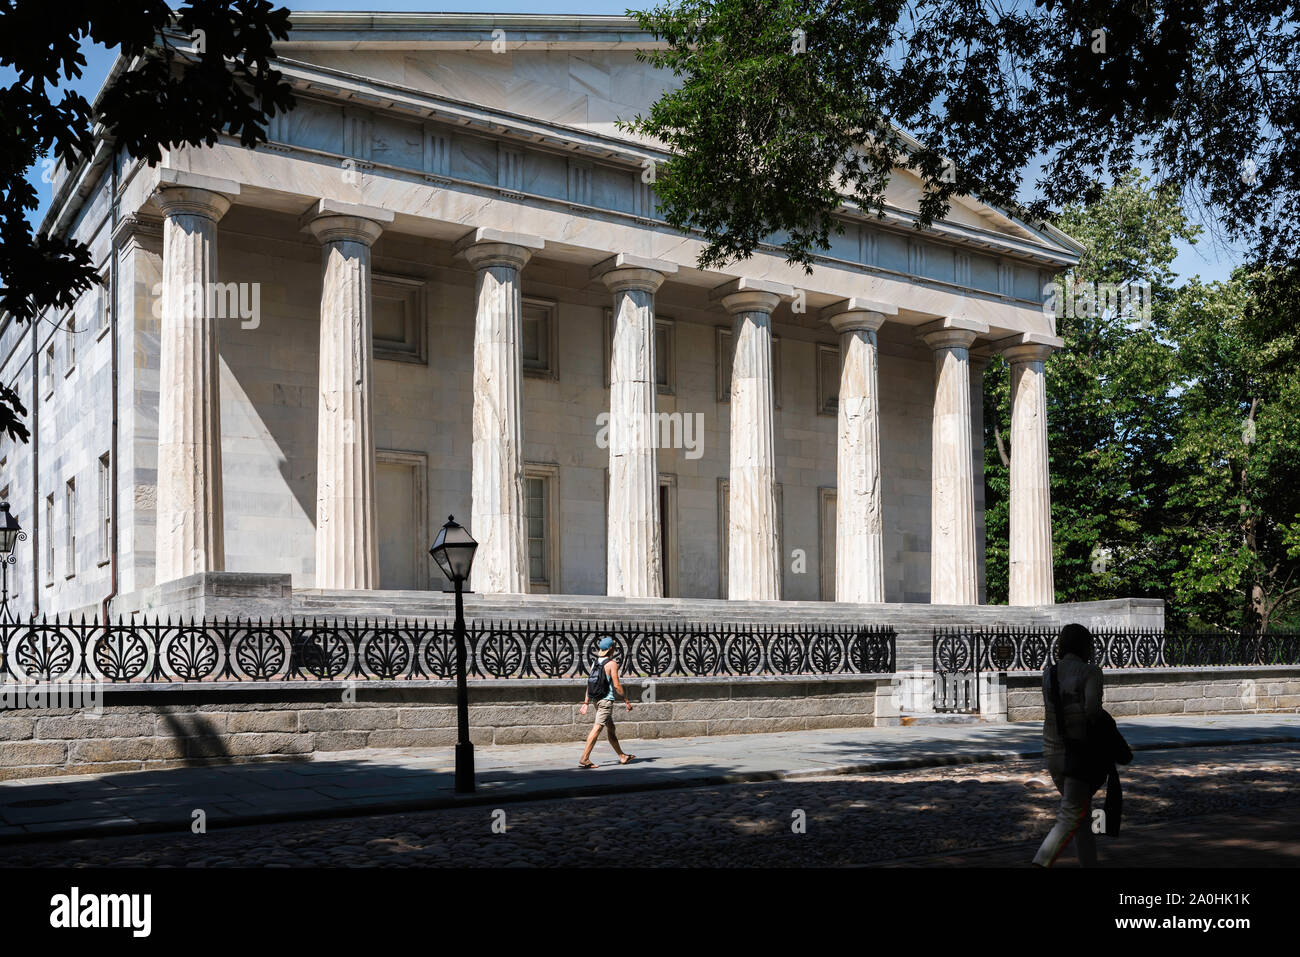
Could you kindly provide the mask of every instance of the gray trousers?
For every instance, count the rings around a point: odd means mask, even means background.
[[[1097,859],[1095,836],[1092,831],[1091,799],[1094,789],[1083,780],[1064,777],[1064,755],[1054,755],[1048,759],[1048,770],[1061,796],[1056,822],[1035,855],[1034,863],[1044,867],[1051,867],[1070,841],[1074,841],[1080,867],[1095,867]]]

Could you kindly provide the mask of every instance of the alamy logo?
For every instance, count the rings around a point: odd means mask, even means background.
[[[19,710],[67,709],[82,712],[82,717],[97,718],[103,714],[104,688],[103,682],[79,683],[58,681],[42,683],[26,684],[11,682],[0,683],[0,711]]]
[[[54,928],[68,929],[87,928],[130,928],[134,937],[149,937],[151,930],[151,894],[84,894],[74,885],[68,894],[56,894],[51,899],[50,925]]]
[[[1076,280],[1072,275],[1043,286],[1043,314],[1050,318],[1097,318],[1118,319],[1145,329],[1150,327],[1152,315],[1152,285],[1148,282],[1096,283]]]
[[[241,319],[240,327],[246,329],[256,329],[260,324],[260,283],[178,283],[170,290],[187,313],[193,314],[201,312],[206,316],[217,319]],[[164,295],[168,290],[167,283],[159,282],[152,287],[153,302],[151,312],[155,319],[162,319]]]
[[[609,412],[600,412],[596,419],[597,430],[596,441],[597,447],[603,449],[609,448],[616,454],[653,445],[662,449],[683,449],[687,460],[697,460],[703,456],[702,442],[704,429],[704,413],[662,412],[628,416],[618,428],[612,428]]]

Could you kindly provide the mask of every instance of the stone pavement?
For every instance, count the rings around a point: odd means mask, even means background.
[[[312,761],[244,764],[157,771],[24,779],[0,783],[0,842],[189,829],[195,809],[203,809],[208,828],[271,822],[613,793],[787,779],[1033,758],[1041,753],[1039,722],[1002,724],[980,723],[643,740],[624,743],[639,759],[621,767],[603,740],[593,754],[598,770],[576,768],[582,742],[477,749],[478,792],[468,797],[453,794],[452,749],[410,749],[322,754]],[[1300,714],[1126,718],[1121,727],[1135,750],[1300,741]]]
[[[1111,868],[1258,868],[1271,867],[1293,869],[1300,867],[1300,806],[1253,811],[1236,811],[1124,828],[1118,836],[1099,838],[1099,866]],[[916,856],[881,862],[877,866],[906,867],[1024,867],[1033,859],[1041,840],[1003,844],[938,855]],[[1072,848],[1067,848],[1054,867],[1074,869],[1079,866]]]

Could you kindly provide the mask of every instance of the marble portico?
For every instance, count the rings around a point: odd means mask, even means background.
[[[481,543],[471,585],[480,595],[604,595],[643,605],[667,599],[977,606],[983,587],[981,354],[1004,353],[1012,372],[1011,603],[1042,609],[1053,602],[1045,359],[1061,342],[1040,303],[1042,286],[1080,255],[1070,238],[965,199],[933,230],[912,228],[919,183],[903,169],[890,186],[890,215],[881,222],[844,209],[845,230],[807,276],[771,245],[724,272],[698,269],[699,237],[674,231],[658,216],[644,172],[664,155],[618,130],[615,119],[646,108],[666,81],[634,55],[654,42],[623,17],[296,14],[276,65],[295,88],[299,106],[272,124],[271,142],[252,151],[227,138],[212,147],[169,151],[155,170],[105,151],[100,165],[64,172],[47,232],[83,230],[119,281],[109,333],[78,351],[78,376],[111,341],[119,354],[119,402],[126,408],[119,431],[116,608],[147,607],[151,590],[199,573],[287,575],[294,594],[340,596],[430,593],[443,587],[424,552],[445,515],[455,512]],[[28,593],[47,611],[93,606],[109,594],[104,567],[85,559],[47,586],[43,544]],[[260,315],[243,323],[170,291],[215,283],[260,289]],[[40,515],[76,456],[39,429],[41,473],[18,485]],[[1,340],[10,368],[30,360],[29,390],[44,392],[45,342],[21,343],[9,328]],[[41,418],[61,415],[58,382]],[[505,29],[507,53],[491,52],[492,30]],[[148,237],[161,222],[162,248]]]

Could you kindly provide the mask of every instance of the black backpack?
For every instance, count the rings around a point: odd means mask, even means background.
[[[604,699],[610,692],[610,683],[604,666],[613,659],[609,657],[599,657],[593,665],[587,681],[587,695],[592,702]]]

